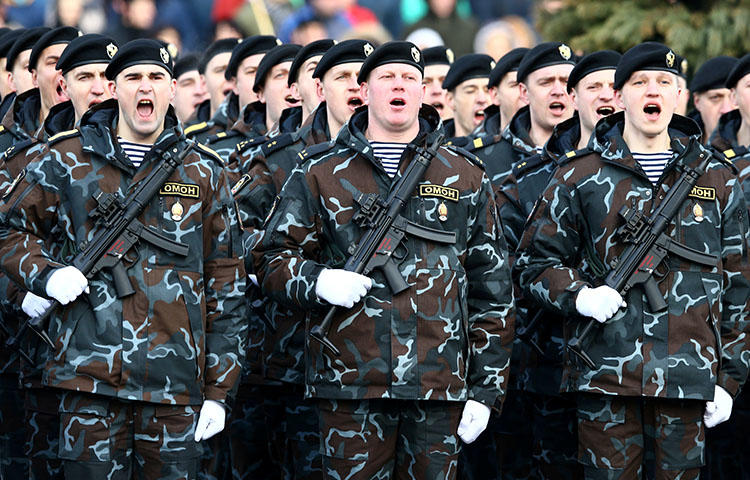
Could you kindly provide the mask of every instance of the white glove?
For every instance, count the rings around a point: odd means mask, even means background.
[[[365,296],[372,286],[372,281],[369,277],[359,274],[341,269],[324,269],[320,274],[316,283],[316,293],[319,298],[324,300],[331,304],[349,308],[351,308]]]
[[[490,415],[490,408],[479,402],[472,400],[468,400],[464,407],[461,420],[458,427],[457,432],[462,441],[467,444],[471,443],[486,429]]]
[[[38,296],[31,292],[27,292],[22,302],[22,309],[29,317],[34,318],[38,317],[48,308],[52,305],[52,301],[48,299]]]
[[[225,426],[225,421],[226,413],[224,407],[218,402],[211,400],[205,400],[201,408],[195,432],[194,439],[197,442],[210,438],[223,430]]]
[[[257,277],[257,275],[253,274],[248,274],[248,278],[251,283],[257,287],[259,285]]]
[[[48,296],[57,300],[60,304],[65,305],[75,300],[83,292],[89,293],[88,279],[75,267],[71,266],[67,266],[55,270],[50,276],[45,288],[46,292]]]
[[[598,322],[603,323],[614,315],[621,308],[626,307],[626,303],[619,293],[615,290],[608,286],[604,285],[593,289],[585,286],[578,292],[575,303],[577,311],[582,315],[596,319]]]
[[[714,400],[706,402],[706,406],[703,418],[704,422],[706,428],[712,428],[730,418],[733,404],[733,400],[730,394],[724,389],[717,385],[715,388]]]

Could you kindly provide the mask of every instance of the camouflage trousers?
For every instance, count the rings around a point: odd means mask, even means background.
[[[531,424],[533,443],[532,457],[534,462],[535,478],[542,480],[577,480],[583,478],[583,467],[577,462],[578,452],[577,407],[574,395],[555,396],[540,394],[528,394],[532,411]]]
[[[713,428],[706,430],[706,464],[701,472],[701,479],[712,480],[750,480],[750,461],[748,460],[746,444],[748,435],[750,431],[750,393],[742,390],[734,401],[731,416],[729,420]]]
[[[18,372],[14,373],[0,374],[0,480],[11,480],[28,477],[28,461],[24,453],[25,427],[23,409],[23,393],[18,384]]]
[[[463,408],[462,402],[378,399],[365,400],[323,400],[319,401],[321,442],[324,469],[329,478],[341,480],[374,479],[417,479],[446,480],[456,478],[457,466],[460,443],[456,433]]]
[[[613,479],[629,480],[643,478],[646,471],[653,470],[655,480],[679,479],[684,480],[699,478],[700,467],[704,464],[704,428],[702,416],[706,402],[698,400],[663,399],[650,397],[628,397],[581,393],[578,398],[579,461],[583,464],[586,480]],[[653,465],[649,467],[646,460],[653,458]]]
[[[30,480],[44,480],[63,479],[64,475],[61,461],[58,455],[59,447],[60,418],[59,410],[61,391],[50,388],[26,388],[25,393],[25,419],[27,426],[25,443],[26,455],[30,462]]]
[[[192,406],[176,406],[127,401],[88,393],[64,392],[60,406],[59,456],[63,461],[65,479],[142,479],[155,480],[196,479],[199,464],[200,444],[193,440],[199,409]]]
[[[320,443],[317,405],[317,401],[304,399],[301,387],[286,385],[241,385],[233,410],[229,427],[232,473],[232,478],[236,480],[276,479],[293,480],[315,480],[324,478],[319,448]]]

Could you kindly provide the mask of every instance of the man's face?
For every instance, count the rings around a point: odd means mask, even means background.
[[[742,77],[731,91],[731,97],[738,107],[742,116],[743,122],[747,122],[750,121],[750,74],[749,74]]]
[[[361,61],[337,65],[331,68],[323,75],[322,80],[318,82],[318,93],[325,99],[328,112],[339,125],[342,125],[348,121],[355,109],[364,104],[357,78],[362,65]]]
[[[42,51],[38,59],[36,67],[32,71],[32,79],[35,85],[39,88],[42,103],[49,108],[57,104],[68,100],[69,99],[63,90],[61,85],[62,73],[55,68],[60,55],[68,44],[59,44],[49,46]]]
[[[78,120],[91,107],[112,97],[108,85],[108,81],[105,75],[105,71],[108,64],[104,63],[95,63],[76,67],[67,72],[60,83],[64,91],[71,100]]]
[[[646,137],[654,137],[665,131],[674,114],[679,92],[676,75],[665,71],[644,71],[635,71],[621,89],[615,92],[615,100],[619,108],[625,110],[626,122]]]
[[[519,84],[517,81],[517,71],[510,71],[503,76],[497,88],[491,89],[492,103],[499,106],[502,118],[508,122],[519,109],[528,104],[527,100],[522,98]]]
[[[523,100],[528,102],[530,109],[531,121],[544,130],[551,130],[559,123],[571,117],[573,113],[572,101],[567,93],[567,80],[573,66],[568,64],[559,64],[541,68],[529,74],[520,89]]]
[[[203,80],[197,70],[192,70],[182,74],[177,78],[174,105],[176,113],[179,119],[184,123],[194,113],[196,108],[207,98],[208,94]]]
[[[260,101],[266,104],[266,114],[267,124],[274,124],[279,120],[281,113],[284,109],[299,105],[299,99],[293,96],[292,88],[287,83],[289,70],[291,66],[292,61],[286,61],[272,67],[265,80],[263,87],[258,96]]]
[[[317,93],[316,81],[312,76],[315,69],[323,55],[318,55],[306,60],[300,67],[298,73],[296,82],[292,84],[293,90],[293,95],[301,99],[302,106],[308,116],[317,107],[320,102]]]
[[[239,98],[239,104],[241,108],[248,104],[258,100],[258,96],[253,90],[253,86],[255,79],[258,66],[265,54],[259,53],[247,57],[241,61],[237,72],[235,92]]]
[[[423,82],[426,88],[425,95],[425,102],[435,107],[443,120],[448,119],[453,117],[453,111],[446,99],[446,91],[441,87],[450,66],[439,64],[438,65],[425,66]]]
[[[453,90],[448,92],[447,97],[449,103],[454,111],[454,119],[456,123],[461,129],[464,135],[473,131],[484,120],[484,110],[489,104],[489,94],[487,85],[488,79],[485,77],[467,80],[461,83]]]
[[[232,83],[225,79],[224,74],[231,56],[231,52],[225,52],[214,56],[207,64],[205,69],[204,76],[205,82],[211,101],[212,110],[218,107],[224,99],[227,94],[232,90]]]
[[[587,130],[592,131],[599,120],[604,117],[620,110],[616,105],[614,99],[614,69],[608,69],[590,73],[582,78],[574,88],[571,93],[571,97],[575,106],[579,113],[580,121]]]
[[[710,135],[716,127],[721,115],[737,108],[737,106],[733,100],[729,88],[717,88],[693,94],[693,99],[696,110],[700,113],[704,126],[706,135]]]
[[[176,81],[171,78],[166,69],[155,65],[142,64],[129,67],[118,74],[114,81],[109,84],[112,95],[119,103],[120,122],[124,122],[125,132],[131,135],[131,141],[153,141],[162,130],[167,110],[175,95]],[[122,127],[118,125],[118,130]]]
[[[422,75],[416,67],[407,64],[391,63],[376,67],[370,72],[366,82],[360,86],[363,98],[369,106],[368,118],[371,124],[377,124],[379,128],[387,132],[400,133],[408,131],[418,120],[418,113],[424,98],[425,88],[422,82]]]
[[[31,49],[22,52],[18,55],[12,69],[12,82],[15,90],[19,95],[34,88],[31,72],[28,71],[29,60]]]

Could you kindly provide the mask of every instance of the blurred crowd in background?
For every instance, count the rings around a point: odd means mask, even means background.
[[[452,49],[457,56],[473,52],[488,54],[497,59],[515,47],[530,47],[537,43],[538,35],[533,28],[533,0],[1,0],[0,5],[0,26],[74,26],[86,33],[107,33],[121,45],[135,38],[152,37],[174,44],[179,53],[199,52],[216,39],[273,33],[283,41],[304,45],[322,38],[344,39],[361,38],[377,45],[393,39],[407,39],[422,48],[444,45]]]

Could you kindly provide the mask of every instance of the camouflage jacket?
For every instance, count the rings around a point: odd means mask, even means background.
[[[240,113],[238,118],[229,130],[216,133],[208,138],[205,143],[221,157],[228,170],[232,172],[230,176],[230,180],[236,179],[235,169],[229,163],[230,155],[237,149],[240,144],[244,145],[247,143],[258,143],[265,140],[266,131],[265,116],[265,104],[256,101],[245,106]]]
[[[190,127],[194,125],[198,124],[202,122],[207,122],[211,119],[210,112],[210,99],[206,99],[197,106],[194,112],[184,123],[184,127],[186,130]]]
[[[0,153],[5,152],[15,144],[36,136],[39,132],[39,115],[41,103],[40,97],[38,89],[32,89],[16,97],[14,101],[0,122]]]
[[[750,207],[750,149],[746,146],[738,144],[737,136],[742,120],[739,110],[735,109],[722,115],[719,120],[716,129],[711,135],[708,143],[713,151],[721,155],[738,168],[740,181],[745,195],[746,201]]]
[[[0,101],[0,119],[2,119],[5,115],[13,103],[16,97],[16,92],[10,92],[9,94],[2,98],[2,101]]]
[[[210,120],[196,123],[188,122],[189,126],[185,128],[185,135],[189,138],[205,144],[208,138],[220,132],[224,132],[231,128],[237,120],[239,116],[239,96],[231,91],[226,97]],[[203,103],[196,109],[196,114],[203,112]]]
[[[46,385],[133,400],[174,404],[200,404],[205,398],[222,402],[239,377],[245,330],[243,295],[246,275],[239,254],[239,231],[234,206],[219,158],[203,147],[192,147],[192,151],[138,218],[143,224],[189,246],[188,256],[180,257],[141,241],[127,257],[132,260],[127,274],[136,294],[117,299],[109,272],[103,272],[90,280],[90,294],[58,311],[47,328],[56,345],[55,355],[48,360],[43,379]],[[177,155],[187,144],[171,107],[163,131],[137,170],[116,141],[117,101],[109,100],[88,111],[82,119],[79,129],[49,142],[50,151],[39,161],[32,164],[0,210],[4,226],[0,251],[0,266],[9,277],[29,290],[43,297],[50,273],[72,259],[78,245],[92,238],[96,229],[89,215],[96,203],[91,196],[103,192],[118,193],[124,198],[133,186],[144,179],[167,152]],[[57,261],[46,244],[55,227],[61,230],[58,242],[63,261]]]
[[[747,255],[748,230],[746,205],[735,171],[718,158],[698,180],[697,186],[669,227],[668,234],[677,241],[697,250],[718,255],[721,260],[711,269],[669,255],[659,287],[669,308],[662,312],[652,312],[640,288],[633,288],[626,297],[627,308],[602,325],[597,325],[584,347],[596,366],[593,370],[581,365],[574,385],[580,391],[621,395],[712,400],[716,383],[734,395],[745,381],[750,360],[746,354],[750,337],[746,318],[750,289]],[[621,255],[625,247],[615,233],[621,222],[619,211],[626,204],[649,213],[677,179],[682,165],[695,165],[711,153],[700,144],[698,127],[687,118],[674,115],[669,130],[674,155],[656,185],[652,184],[631,154],[622,138],[623,112],[602,119],[597,125],[592,142],[594,152],[574,159],[558,169],[545,190],[522,238],[514,270],[525,295],[566,316],[576,317],[575,296],[584,285],[599,285],[608,265]],[[597,275],[596,263],[605,271]]]
[[[245,149],[240,157],[241,169],[247,172],[233,188],[245,234],[243,241],[245,254],[246,270],[253,271],[251,251],[256,239],[262,234],[263,222],[269,213],[274,200],[284,183],[288,175],[301,160],[299,154],[304,148],[329,140],[326,105],[322,103],[311,115],[299,131],[292,133],[282,133],[273,139],[263,143],[254,155]],[[266,299],[262,306],[265,323],[258,324],[262,341],[253,342],[254,334],[250,335],[252,345],[247,354],[248,358],[256,358],[264,378],[297,384],[304,384],[305,311],[292,308],[285,304]]]
[[[501,237],[490,182],[478,164],[449,148],[442,147],[402,213],[405,218],[428,227],[457,233],[457,244],[447,246],[407,236],[404,257],[397,266],[410,287],[394,297],[381,272],[372,272],[373,288],[354,309],[337,312],[328,338],[341,349],[341,357],[332,357],[312,340],[306,346],[306,381],[308,397],[361,399],[368,398],[419,399],[464,401],[469,397],[490,406],[505,393],[513,332],[512,293],[504,243]],[[316,298],[315,283],[323,268],[342,268],[348,247],[359,240],[363,232],[351,219],[357,208],[353,198],[360,193],[376,193],[385,197],[413,158],[415,145],[429,144],[440,130],[440,119],[433,107],[423,106],[420,115],[420,133],[405,151],[396,178],[389,178],[365,137],[368,108],[359,108],[326,150],[316,153],[291,173],[268,220],[263,237],[253,253],[263,291],[273,299],[317,316],[325,313],[330,305]],[[438,193],[431,186],[444,187]]]

